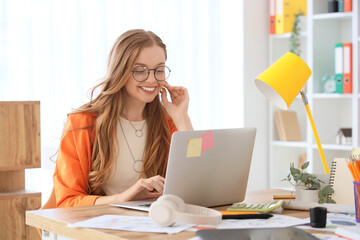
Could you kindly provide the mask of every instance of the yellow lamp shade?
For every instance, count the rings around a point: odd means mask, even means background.
[[[307,64],[298,56],[290,52],[288,52],[279,59],[255,79],[255,83],[259,90],[267,97],[270,102],[283,109],[287,110],[306,82],[311,75],[311,71]]]

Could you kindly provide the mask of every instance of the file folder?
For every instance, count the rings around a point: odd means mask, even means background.
[[[338,0],[338,12],[344,12],[344,0]]]
[[[270,7],[269,5],[270,13],[270,34],[274,34],[276,33],[275,30],[275,16],[276,4],[276,0],[272,0],[268,1],[270,2]]]
[[[285,25],[284,20],[284,14],[285,16],[284,9],[284,1],[288,1],[286,0],[278,0],[276,1],[275,20],[275,30],[276,34],[281,34],[286,32],[290,30],[287,30],[291,27],[289,24]],[[289,22],[288,20],[287,22]]]
[[[338,43],[336,44],[335,45],[335,70],[336,88],[336,93],[343,93],[343,43]]]
[[[307,1],[305,0],[276,0],[275,21],[275,30],[276,34],[280,34],[287,33],[292,31],[293,24],[295,17],[295,15],[301,12],[305,16],[307,12]]]
[[[352,10],[352,0],[344,0],[344,12],[351,12]]]
[[[352,93],[352,43],[346,42],[348,43],[343,43],[343,64],[344,62],[343,69],[343,93]]]

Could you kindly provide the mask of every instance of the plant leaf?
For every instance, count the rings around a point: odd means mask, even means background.
[[[300,180],[301,176],[299,175],[297,175],[293,177],[296,182],[298,182]]]
[[[326,195],[334,193],[334,192],[333,188],[329,185],[328,185],[324,187],[322,191],[325,193],[323,194],[327,194]]]
[[[327,195],[324,196],[323,191],[321,190],[319,190],[318,193],[319,200],[320,199],[324,197]]]
[[[303,173],[302,175],[301,173],[301,181],[305,183],[307,183],[309,179],[309,175],[307,173]]]
[[[328,203],[337,204],[335,203],[337,202],[332,199],[328,199],[327,198],[326,203]]]
[[[320,183],[316,182],[312,182],[311,185],[311,189],[315,190],[320,189]]]
[[[295,168],[290,168],[290,171],[292,175],[300,174],[300,170]]]
[[[305,162],[301,167],[302,170],[306,169],[309,165],[311,163],[309,162]]]

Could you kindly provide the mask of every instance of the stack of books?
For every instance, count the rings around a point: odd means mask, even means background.
[[[328,5],[329,3],[329,12],[351,12],[352,10],[352,0],[329,0]]]

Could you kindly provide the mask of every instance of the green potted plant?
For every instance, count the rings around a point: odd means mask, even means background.
[[[300,47],[300,35],[301,31],[300,16],[301,16],[304,14],[300,12],[301,13],[296,14],[295,17],[291,34],[289,39],[290,45],[290,51],[298,56],[300,56],[301,52]]]
[[[309,162],[305,162],[300,169],[295,168],[293,161],[290,165],[290,172],[285,179],[281,179],[284,181],[287,181],[295,187],[296,193],[296,199],[303,201],[315,201],[321,203],[335,203],[334,200],[327,198],[328,194],[332,194],[334,192],[333,188],[329,185],[325,186],[321,189],[321,183],[325,183],[319,179],[315,176],[311,174],[306,172],[306,168],[309,166]]]

